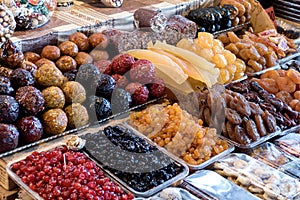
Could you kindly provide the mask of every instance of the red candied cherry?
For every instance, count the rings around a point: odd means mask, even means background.
[[[75,183],[74,183],[73,187],[77,190],[79,190],[81,188],[81,184],[77,182]]]
[[[53,190],[53,195],[57,197],[61,195],[61,190],[60,186],[55,186]]]
[[[84,166],[88,169],[93,169],[94,167],[94,163],[91,161],[89,161],[85,163]]]
[[[89,200],[93,200],[94,199],[94,195],[93,195],[89,193],[86,194],[86,199]]]
[[[28,177],[27,177],[30,182],[34,182],[35,180],[35,176],[33,174],[29,174]]]
[[[70,199],[73,200],[77,200],[78,199],[78,195],[76,193],[72,193],[70,196]]]
[[[38,188],[42,188],[44,184],[43,181],[44,180],[40,180],[36,185]]]
[[[78,177],[80,173],[80,170],[79,169],[75,169],[73,172],[73,176],[76,177]]]
[[[28,178],[26,177],[28,176],[24,176],[21,178],[22,182],[24,182],[26,184],[30,183],[29,182]]]
[[[42,178],[44,182],[49,182],[50,181],[50,177],[46,175],[47,176],[45,176]]]
[[[88,193],[93,195],[94,196],[98,195],[97,194],[95,191],[95,190],[90,189],[88,192]]]
[[[20,169],[21,164],[19,162],[14,164],[13,164],[11,168],[13,171],[16,171]]]
[[[70,187],[71,185],[71,180],[69,179],[65,179],[64,181],[63,179],[62,186],[65,187]]]
[[[70,191],[67,190],[62,192],[62,197],[67,198],[70,196]]]
[[[87,185],[88,187],[93,189],[94,188],[96,187],[96,182],[94,181],[90,181],[92,182],[88,182]]]

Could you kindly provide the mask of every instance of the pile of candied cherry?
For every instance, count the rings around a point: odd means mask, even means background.
[[[25,159],[18,162],[12,165],[12,169],[30,189],[38,193],[43,199],[72,199],[105,200],[109,199],[120,200],[127,200],[135,198],[131,193],[127,193],[119,186],[104,174],[104,172],[92,161],[83,153],[69,150],[65,145],[61,147],[56,147],[54,150],[41,152],[34,152]]]

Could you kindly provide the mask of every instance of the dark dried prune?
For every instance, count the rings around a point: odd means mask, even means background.
[[[154,98],[158,98],[164,96],[166,91],[166,87],[164,82],[163,80],[159,78],[155,78],[155,80],[148,86],[149,90],[149,93],[150,97]]]
[[[11,150],[15,149],[18,145],[19,135],[19,133],[15,126],[10,124],[4,124],[0,123],[0,153],[2,153]]]
[[[11,82],[13,86],[13,87],[17,88],[25,86],[32,85],[34,84],[34,79],[32,75],[29,71],[26,70],[21,68],[14,69],[10,77]]]
[[[116,84],[115,80],[110,76],[106,74],[101,74],[101,75],[95,78],[93,84],[90,86],[92,87],[91,90],[95,90],[96,87],[95,95],[97,96],[100,96],[105,98],[110,99],[112,93],[115,88]]]
[[[116,56],[112,59],[111,67],[114,73],[116,73],[122,75],[126,73],[126,72],[130,70],[131,66],[133,65],[135,61],[133,57],[127,54],[120,54]]]
[[[141,60],[137,60],[131,67],[130,72],[130,77],[134,82],[138,82],[144,84],[148,84],[153,82],[155,77],[155,68],[153,64],[149,61],[148,60],[140,59]]]
[[[44,99],[42,93],[36,88],[32,86],[23,86],[25,87],[20,87],[16,92],[15,98],[20,105],[22,109],[22,110],[25,114],[34,115],[38,114],[38,113],[44,109]]]
[[[89,99],[88,112],[90,113],[91,121],[93,118],[91,117],[95,116],[95,112],[96,114],[97,120],[105,119],[106,118],[112,115],[112,111],[110,102],[106,99],[102,97],[99,97],[93,96],[89,98]]]
[[[111,103],[112,110],[114,114],[116,113],[120,113],[129,110],[132,104],[132,101],[131,94],[125,90],[120,88],[118,88],[114,90],[112,94]]]
[[[34,142],[38,140],[42,137],[43,133],[43,129],[42,125],[40,121],[37,117],[31,116],[27,116],[29,117],[24,117],[19,120],[18,121],[17,126],[20,133],[20,137],[26,142],[24,143],[29,143]]]
[[[0,122],[3,123],[11,123],[17,120],[19,113],[19,105],[15,99],[13,97],[5,95],[0,95]]]
[[[76,81],[80,83],[86,87],[89,87],[94,77],[98,76],[100,73],[99,69],[94,65],[92,64],[84,64],[79,67],[76,77]]]
[[[117,74],[113,74],[112,77],[116,82],[116,87],[119,88],[117,87],[121,88],[125,88],[129,83],[128,79],[124,76],[122,75]]]
[[[66,72],[63,74],[68,80],[69,81],[75,81],[76,80],[77,70],[74,70]]]
[[[15,90],[11,87],[11,83],[9,79],[10,78],[3,77],[5,76],[0,76],[0,94],[7,95],[11,95],[14,91]]]
[[[144,139],[134,134],[133,130],[120,126],[115,126],[113,127],[109,126],[104,128],[104,130],[97,133],[83,135],[82,138],[86,140],[85,151],[93,157],[107,169],[131,187],[137,191],[144,192],[157,186],[174,177],[183,171],[183,167],[174,163],[175,162],[162,152],[157,149],[157,147],[150,144]]]

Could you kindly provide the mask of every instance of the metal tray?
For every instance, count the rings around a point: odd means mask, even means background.
[[[235,150],[235,148],[228,139],[220,135],[218,135],[219,139],[222,139],[228,141],[228,149],[224,151],[219,154],[212,157],[208,160],[204,162],[199,165],[193,165],[189,164],[182,159],[176,156],[165,149],[166,148],[160,147],[160,148],[164,149],[167,153],[168,151],[168,155],[172,155],[172,157],[176,158],[187,165],[191,171],[196,171],[204,168],[210,165],[214,162],[228,155]],[[136,131],[142,136],[152,143],[156,144],[158,146],[157,144],[150,139],[146,137],[146,136],[139,132],[134,128],[127,123],[126,124],[126,126],[131,128],[132,129]],[[125,121],[127,122],[128,120]]]
[[[185,189],[177,187],[169,187],[163,190],[167,190],[171,192],[164,193],[168,194],[172,194],[172,191],[176,192],[177,194],[181,196],[182,199],[191,200],[200,200],[188,191]],[[160,192],[149,198],[145,198],[139,197],[135,198],[135,200],[162,200],[166,199],[161,197],[162,192],[165,192],[163,191]],[[164,196],[165,198],[165,195]]]
[[[36,200],[44,200],[38,193],[34,191],[27,185],[23,182],[21,178],[12,171],[11,168],[13,164],[25,159],[27,157],[25,156],[17,160],[11,162],[7,164],[6,169],[7,172],[12,179],[12,180],[16,182],[17,185],[21,188],[29,195]],[[90,160],[96,163],[98,167],[100,167],[103,172],[104,172],[105,176],[109,178],[113,181],[117,183],[126,193],[130,193],[129,192],[124,186],[119,183],[108,173],[104,170],[103,170],[101,166],[86,154],[84,155],[87,155]],[[58,147],[63,145],[65,144],[61,143],[56,146]],[[47,151],[54,150],[52,149],[48,149]]]
[[[105,171],[119,183],[136,196],[144,197],[148,197],[173,184],[181,180],[186,177],[189,173],[189,169],[187,165],[180,159],[179,159],[171,154],[163,148],[159,146],[148,138],[134,129],[130,126],[125,123],[124,124],[125,119],[121,119],[123,120],[113,121],[100,127],[100,129],[98,128],[96,132],[100,131],[104,129],[105,127],[118,125],[132,130],[134,134],[144,139],[150,144],[157,147],[159,151],[163,152],[165,154],[173,160],[178,165],[180,165],[184,167],[184,168],[183,172],[182,172],[171,179],[167,181],[156,187],[144,192],[140,192],[135,190],[119,178],[114,175],[113,173],[108,170],[103,168],[104,172]],[[84,132],[80,134],[78,134],[79,137],[89,133],[92,133],[90,132]]]
[[[238,25],[237,26],[226,29],[219,31],[214,32],[213,35],[215,38],[224,33],[227,33],[233,31],[233,32],[241,30],[248,27],[251,23],[250,22],[246,22],[246,23]]]
[[[266,72],[271,70],[275,70],[280,69],[280,65],[278,64],[275,65],[275,66],[268,68],[265,69],[254,73],[248,73],[246,74],[250,77],[258,76]],[[280,61],[277,62],[280,63]]]
[[[300,72],[300,61],[296,60],[292,60],[288,61],[280,65],[282,69],[288,70],[290,68],[289,64],[290,65],[296,64],[298,67],[296,70]]]

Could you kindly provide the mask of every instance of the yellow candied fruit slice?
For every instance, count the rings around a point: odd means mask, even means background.
[[[218,83],[223,84],[224,84],[230,81],[231,77],[232,77],[228,70],[224,68],[220,69],[220,74],[218,78]]]
[[[236,56],[228,50],[224,50],[222,53],[226,59],[228,64],[228,65],[233,64],[234,64],[234,63],[236,60]]]
[[[195,43],[199,45],[202,48],[207,48],[212,49],[213,45],[213,43],[214,39],[212,34],[205,32],[200,32],[198,33],[198,37],[199,38],[195,39]]]
[[[217,54],[212,57],[212,61],[216,66],[218,68],[223,68],[227,65],[227,61],[224,55],[222,54]]]
[[[236,72],[238,73],[245,72],[246,68],[245,62],[242,60],[238,58],[237,58],[235,62],[234,63],[236,66],[237,67]]]
[[[237,69],[236,65],[232,64],[228,65],[227,64],[226,68],[229,72],[230,74],[234,75],[235,74]]]

